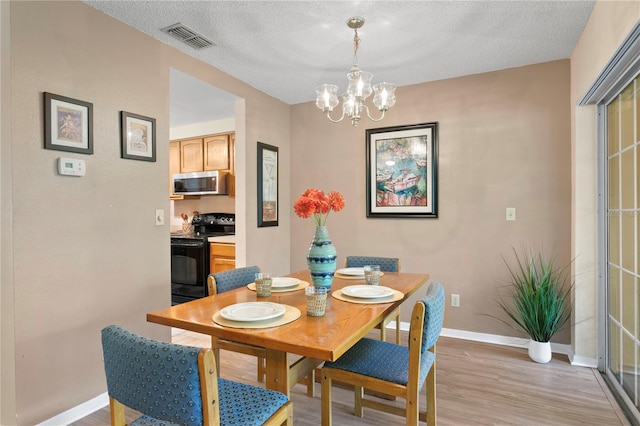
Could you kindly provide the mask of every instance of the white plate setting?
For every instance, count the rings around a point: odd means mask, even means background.
[[[356,276],[360,276],[364,277],[364,268],[362,267],[351,267],[349,268],[342,268],[337,270],[336,272],[337,272],[344,275]]]
[[[228,306],[220,311],[220,315],[227,320],[243,322],[261,321],[264,320],[277,318],[285,314],[286,308],[280,304],[268,302],[245,302]]]
[[[288,277],[274,277],[272,280],[272,288],[275,289],[287,288],[295,286],[299,284],[300,280],[296,278]]]
[[[352,286],[347,286],[342,289],[342,294],[350,297],[367,299],[380,298],[391,296],[394,294],[392,289],[384,286],[360,285],[356,285]]]

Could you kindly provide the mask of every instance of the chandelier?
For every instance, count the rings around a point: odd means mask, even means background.
[[[342,95],[343,101],[342,116],[338,119],[334,119],[329,115],[339,103],[337,92],[339,86],[332,84],[324,84],[316,87],[316,106],[324,112],[329,120],[336,123],[347,117],[351,120],[353,126],[357,126],[364,111],[370,120],[377,122],[383,119],[386,111],[395,104],[396,99],[394,93],[396,85],[384,82],[371,86],[372,74],[361,70],[357,62],[357,53],[360,42],[358,35],[358,29],[364,25],[365,21],[362,17],[351,17],[346,23],[348,27],[354,30],[354,60],[353,65],[347,75],[348,83],[347,91]],[[370,115],[369,108],[363,103],[372,93],[374,91],[373,103],[382,114],[379,118],[375,119]]]

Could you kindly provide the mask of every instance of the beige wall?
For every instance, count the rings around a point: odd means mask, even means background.
[[[11,201],[12,197],[11,158],[12,149],[11,144],[10,47],[10,2],[0,2],[0,425],[12,425],[16,416],[15,407],[16,388],[15,375],[13,286],[3,284],[13,282],[13,247],[11,222],[12,218]]]
[[[5,139],[3,134],[3,162],[10,161],[14,183],[2,178],[3,211],[6,189],[14,194],[10,205],[14,223],[2,226],[3,246],[6,229],[14,233],[13,252],[3,255],[2,303],[13,292],[15,343],[3,329],[2,346],[11,356],[2,356],[3,392],[5,372],[12,370],[11,357],[16,356],[15,408],[3,398],[3,414],[17,410],[17,424],[33,425],[106,392],[98,331],[105,326],[115,322],[151,337],[169,339],[169,328],[146,323],[145,313],[170,304],[169,224],[156,228],[153,212],[157,207],[169,211],[167,176],[168,162],[169,69],[176,68],[243,98],[237,140],[240,150],[238,172],[246,175],[238,188],[246,226],[241,237],[253,244],[243,255],[245,260],[279,272],[289,271],[287,216],[280,227],[263,232],[255,228],[255,144],[257,140],[281,146],[284,164],[288,163],[289,107],[282,103],[79,2],[11,2],[11,156],[5,157]],[[83,155],[43,149],[43,103],[41,94],[46,91],[94,103],[94,155]],[[156,163],[120,159],[119,112],[123,110],[153,117],[157,119],[157,159]],[[61,155],[85,159],[88,174],[81,178],[61,177],[55,171],[55,162]],[[7,264],[14,278],[5,282],[7,260],[12,255],[14,264]],[[255,247],[268,242],[273,249],[270,254]],[[288,169],[281,172],[284,189],[289,176]],[[289,203],[286,189],[280,202]]]
[[[596,110],[595,106],[578,107],[577,103],[590,86],[640,18],[640,1],[599,1],[594,7],[592,14],[571,57],[572,152],[571,160],[572,174],[572,255],[576,260],[574,267],[576,278],[575,304],[576,309],[572,334],[573,350],[576,356],[593,359],[599,356],[597,338],[597,314],[598,302],[596,260],[596,201]]]
[[[525,244],[550,254],[556,253],[559,264],[570,260],[570,151],[569,60],[559,61],[404,87],[397,89],[397,102],[381,125],[364,119],[356,129],[348,121],[337,124],[330,123],[312,102],[292,107],[292,169],[291,196],[296,197],[307,187],[341,191],[347,200],[345,209],[329,218],[328,227],[342,265],[347,254],[399,256],[403,271],[430,273],[432,281],[442,281],[447,294],[460,293],[461,308],[447,307],[444,327],[483,333],[517,335],[513,330],[486,315],[501,315],[494,300],[497,286],[505,282],[508,276],[501,254],[511,260],[511,248]],[[366,219],[365,210],[365,129],[428,122],[439,122],[439,219]],[[294,270],[305,267],[305,253],[313,235],[313,224],[290,213],[292,222],[291,264]],[[403,305],[402,321],[407,321],[414,300],[424,294],[426,287]],[[517,222],[505,222],[505,207],[517,208]],[[569,329],[553,341],[569,343]]]
[[[153,209],[169,209],[167,181],[169,69],[173,67],[243,98],[236,107],[237,238],[243,242],[238,262],[258,265],[278,274],[305,267],[305,254],[313,233],[312,222],[295,217],[290,204],[308,186],[342,191],[348,206],[328,220],[341,263],[347,254],[399,255],[404,271],[425,271],[461,297],[461,308],[448,308],[444,327],[515,336],[510,329],[483,314],[498,314],[493,301],[495,287],[508,278],[501,257],[523,243],[557,253],[559,262],[567,262],[573,255],[594,249],[587,240],[571,239],[571,168],[575,182],[594,181],[594,163],[587,148],[594,141],[576,142],[571,153],[571,107],[640,15],[637,2],[599,2],[571,62],[560,61],[398,88],[398,102],[383,123],[331,124],[312,103],[288,106],[81,3],[77,2],[11,2],[11,98],[2,85],[2,107],[11,109],[10,136],[2,120],[0,235],[2,242],[2,352],[1,424],[10,424],[16,412],[21,425],[35,424],[105,392],[98,330],[114,321],[151,337],[168,338],[168,329],[146,323],[144,314],[169,303],[169,226],[153,226]],[[440,122],[439,220],[365,219],[365,129],[430,121]],[[94,103],[94,154],[90,156],[43,150],[42,91],[48,91]],[[256,229],[256,141],[280,146],[280,227]],[[121,109],[157,118],[157,163],[120,159],[118,114]],[[54,160],[66,154],[87,161],[87,177],[63,178],[54,173]],[[587,113],[575,118],[575,132],[588,135],[592,123]],[[517,207],[517,222],[505,221],[505,207]],[[6,2],[2,2],[2,44],[6,43]],[[590,186],[574,184],[574,190],[588,197]],[[569,343],[568,330],[555,340]],[[578,333],[573,339],[577,349],[584,336]],[[573,199],[577,225],[581,220]],[[410,300],[403,311],[404,321],[409,310]],[[9,56],[3,48],[3,65]]]

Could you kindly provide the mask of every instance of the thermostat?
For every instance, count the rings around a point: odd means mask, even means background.
[[[80,159],[66,158],[62,157],[58,159],[58,171],[60,175],[79,176],[84,176],[86,170],[85,161]]]

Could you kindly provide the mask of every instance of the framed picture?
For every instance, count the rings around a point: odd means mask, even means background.
[[[123,111],[121,111],[121,158],[155,162],[156,160],[156,135],[155,126],[156,122],[154,118],[147,117]]]
[[[44,92],[45,128],[45,149],[73,152],[87,154],[93,154],[93,103],[86,102],[50,93]]]
[[[366,175],[367,217],[406,218],[437,218],[438,186],[438,122],[426,123],[366,130]]]
[[[258,227],[278,226],[278,147],[258,142],[257,145],[257,176],[258,182],[257,186],[258,192]]]

